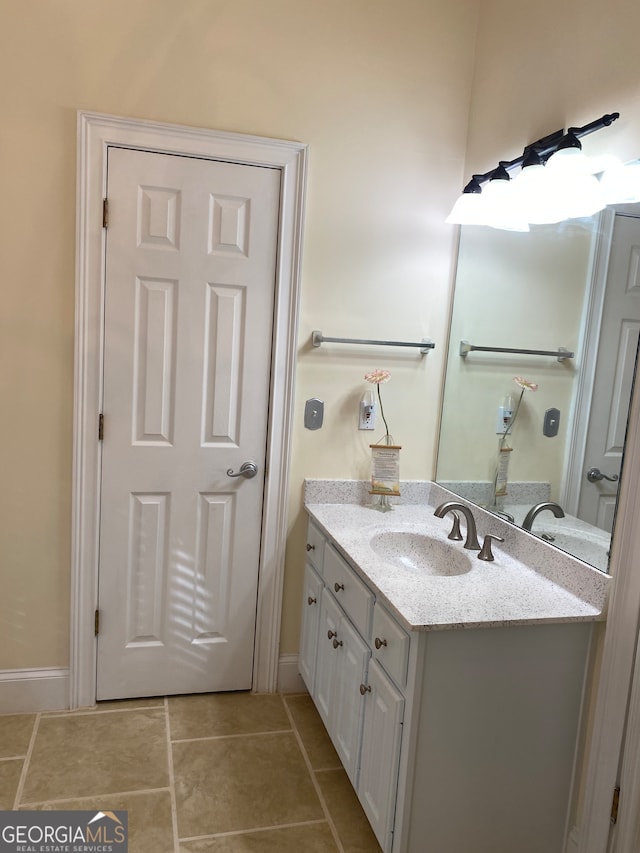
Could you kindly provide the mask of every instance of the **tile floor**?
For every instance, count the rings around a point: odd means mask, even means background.
[[[244,692],[100,703],[96,709],[0,717],[0,809],[128,809],[130,853],[379,853],[379,848],[309,695],[253,695]]]

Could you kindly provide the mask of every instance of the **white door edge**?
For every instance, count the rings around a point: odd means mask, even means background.
[[[277,688],[279,640],[286,537],[286,509],[292,425],[307,147],[302,143],[82,112],[78,112],[77,145],[76,288],[71,579],[70,671],[70,708],[94,705],[96,694],[96,650],[94,618],[98,592],[98,536],[101,450],[97,438],[99,406],[102,395],[102,297],[104,285],[104,230],[102,226],[102,203],[106,186],[106,153],[111,145],[278,168],[281,173],[281,214],[278,236],[273,355],[267,447],[268,474],[265,483],[253,677],[253,691],[272,692]]]
[[[600,215],[591,250],[586,298],[580,325],[582,330],[576,353],[575,366],[575,388],[568,421],[567,436],[567,451],[560,498],[561,504],[569,514],[576,515],[584,468],[587,434],[595,374],[609,260],[615,216],[614,209],[605,209]]]

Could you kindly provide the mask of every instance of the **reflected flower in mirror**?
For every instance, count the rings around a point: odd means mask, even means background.
[[[500,437],[498,447],[498,460],[494,479],[493,496],[493,506],[496,507],[498,497],[504,497],[507,493],[507,482],[509,455],[512,449],[507,444],[507,436],[512,430],[518,415],[521,406],[525,391],[534,392],[538,390],[538,384],[520,376],[515,376],[514,380],[520,389],[520,394],[513,412]]]
[[[520,376],[515,376],[514,381],[521,389],[519,397],[512,415],[501,436],[499,448],[501,449],[506,446],[506,439],[508,434],[512,430],[519,412],[522,401],[525,391],[529,391],[534,392],[538,390],[538,384]]]

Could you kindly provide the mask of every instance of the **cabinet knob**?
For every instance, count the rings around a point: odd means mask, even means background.
[[[375,648],[379,650],[382,647],[387,647],[387,643],[386,639],[381,639],[377,636],[374,641]]]
[[[313,597],[309,596],[307,600],[308,605],[310,606],[316,603],[317,601],[317,599]]]
[[[339,647],[343,646],[343,642],[342,641],[338,641],[335,637],[333,640],[333,648],[336,649]]]
[[[333,639],[331,638],[337,637],[337,632],[335,631],[328,630],[327,634],[328,638],[329,639]]]
[[[361,683],[359,687],[359,688],[360,693],[363,697],[366,693],[371,692],[371,686],[369,685],[365,685]]]
[[[315,550],[315,545],[308,543],[307,542],[306,547],[307,552],[309,552],[313,550]]]
[[[340,584],[337,582],[335,582],[334,585],[334,589],[336,593],[340,591],[345,589],[344,584]]]

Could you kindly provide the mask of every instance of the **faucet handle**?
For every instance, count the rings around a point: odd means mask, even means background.
[[[453,523],[451,531],[447,538],[456,541],[460,541],[464,538],[461,532],[460,523],[460,516],[454,511],[450,511],[453,518]]]
[[[491,541],[494,540],[498,542],[504,542],[504,538],[493,534],[487,533],[484,538],[482,547],[478,554],[478,559],[485,561],[494,561],[494,558],[491,547]]]

